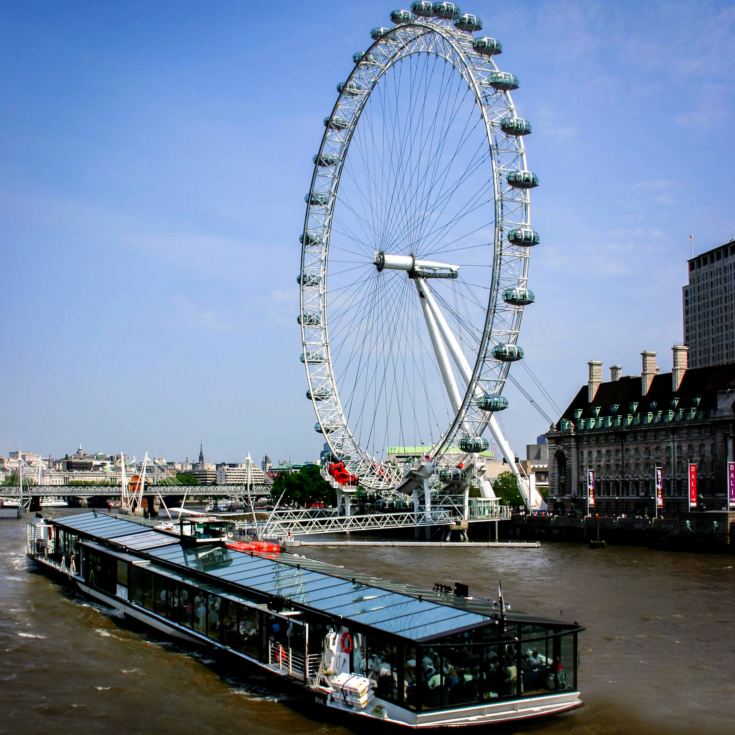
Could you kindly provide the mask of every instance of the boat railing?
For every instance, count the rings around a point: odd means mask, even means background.
[[[307,683],[313,686],[317,686],[321,680],[323,657],[321,653],[319,654],[309,654],[306,658],[306,665],[305,676]]]
[[[278,642],[270,641],[268,648],[268,664],[284,674],[303,681],[306,679],[306,666],[307,662],[304,654],[297,652],[293,648],[284,646]]]

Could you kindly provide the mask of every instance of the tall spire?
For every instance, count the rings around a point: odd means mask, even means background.
[[[204,461],[203,446],[201,440],[200,441],[199,464],[203,466],[204,465]]]

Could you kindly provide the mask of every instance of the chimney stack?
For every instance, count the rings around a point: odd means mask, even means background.
[[[678,390],[688,367],[688,347],[685,345],[675,345],[672,347],[673,355],[672,382],[672,389],[674,393]]]
[[[656,359],[656,352],[647,350],[641,353],[642,357],[641,395],[646,396],[649,390],[652,381],[657,372]]]
[[[597,391],[602,380],[602,362],[600,361],[593,360],[588,362],[589,373],[588,382],[588,401],[589,403],[593,402]]]
[[[610,378],[611,382],[616,382],[620,380],[622,369],[621,365],[611,365],[610,368]]]

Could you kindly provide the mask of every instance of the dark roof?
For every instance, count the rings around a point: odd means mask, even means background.
[[[658,411],[669,409],[674,398],[679,398],[679,407],[686,408],[693,407],[695,397],[701,398],[698,408],[703,410],[714,409],[716,405],[716,393],[725,390],[735,390],[735,363],[726,365],[699,368],[686,370],[678,391],[673,391],[672,373],[660,373],[654,376],[648,392],[645,396],[641,395],[641,376],[625,376],[616,381],[601,383],[592,402],[587,401],[588,388],[585,383],[560,418],[575,421],[575,410],[583,409],[582,418],[594,416],[594,407],[601,407],[600,415],[610,415],[610,405],[616,404],[620,406],[618,413],[622,414],[647,412],[651,403],[656,402]],[[636,411],[630,411],[630,403],[639,403]]]

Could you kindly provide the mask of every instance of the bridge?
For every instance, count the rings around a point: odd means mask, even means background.
[[[389,530],[393,529],[441,526],[464,533],[469,522],[496,522],[511,520],[510,508],[495,501],[475,501],[470,506],[467,515],[455,506],[440,506],[428,510],[422,509],[397,512],[378,512],[350,515],[342,515],[338,509],[302,509],[275,511],[268,513],[264,519],[245,520],[237,523],[239,531],[243,534],[259,538],[291,539],[295,536],[336,533]]]
[[[181,485],[146,484],[144,495],[182,496],[225,497],[247,497],[248,493],[253,497],[265,495],[270,495],[271,485],[197,485],[193,486]],[[23,499],[32,498],[57,497],[71,498],[102,497],[121,497],[121,486],[117,485],[24,485],[22,495]],[[19,486],[0,486],[0,497],[12,499],[19,499],[21,495]]]
[[[298,536],[322,534],[389,530],[407,528],[446,527],[448,534],[455,530],[464,536],[468,523],[491,522],[497,523],[510,520],[510,509],[496,500],[473,498],[465,509],[453,503],[445,503],[428,508],[420,507],[410,511],[390,512],[375,511],[371,513],[345,514],[338,508],[310,509],[288,509],[272,511],[243,511],[231,516],[235,521],[240,534],[260,538],[273,538],[282,541]],[[106,485],[90,486],[64,485],[34,485],[23,488],[22,498],[18,486],[0,487],[0,497],[22,501],[32,510],[39,510],[41,499],[50,497],[75,498],[101,497],[113,499],[121,496],[120,486]],[[180,496],[235,497],[241,499],[248,496],[254,497],[269,493],[271,486],[219,485],[153,485],[146,488],[145,495]]]

